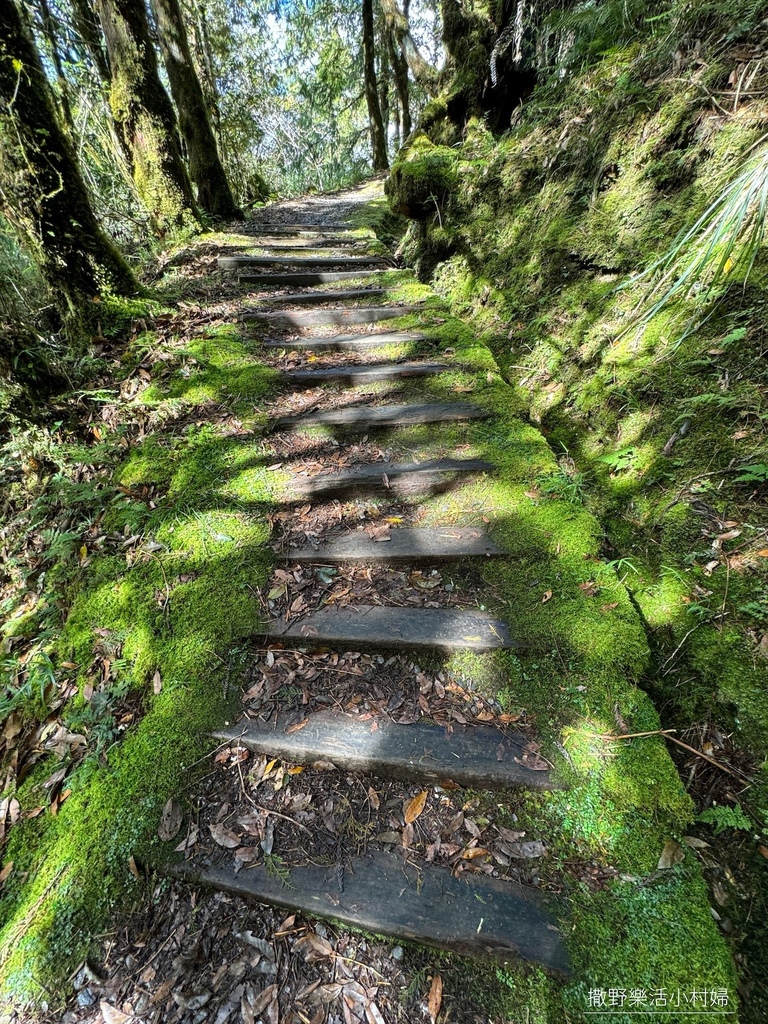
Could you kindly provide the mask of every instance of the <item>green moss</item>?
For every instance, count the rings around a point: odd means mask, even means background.
[[[114,476],[126,489],[149,483],[160,489],[153,507],[120,491],[102,512],[104,528],[139,535],[133,544],[113,554],[94,554],[68,584],[74,596],[52,658],[78,664],[78,682],[85,683],[96,653],[108,644],[116,667],[105,690],[87,702],[76,696],[64,711],[65,720],[87,738],[88,753],[66,780],[72,794],[55,817],[46,813],[13,828],[5,856],[15,864],[0,901],[2,992],[17,1005],[54,991],[66,995],[65,979],[87,953],[91,935],[101,930],[109,915],[125,909],[142,891],[131,871],[131,856],[140,861],[161,854],[156,829],[162,807],[171,796],[182,800],[197,761],[210,746],[206,733],[226,718],[236,691],[227,683],[237,676],[247,639],[259,624],[258,586],[265,580],[270,561],[269,528],[265,518],[273,487],[258,440],[228,435],[226,427],[209,424],[180,433],[159,429],[134,448]],[[256,361],[230,331],[190,344],[206,381],[196,392],[199,401],[251,402],[265,395],[273,375]],[[136,402],[151,410],[176,395],[193,409],[193,396],[182,365],[163,385],[156,384]],[[48,803],[43,784],[53,769],[47,759],[28,777],[17,796],[23,808]],[[114,716],[129,694],[135,719],[124,735]]]
[[[415,137],[406,149],[402,150],[393,166],[385,187],[391,205],[395,213],[422,220],[440,211],[457,184],[457,157],[453,150],[444,146],[435,146],[425,135],[421,134]]]

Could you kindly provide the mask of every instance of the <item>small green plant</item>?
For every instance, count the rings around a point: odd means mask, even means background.
[[[572,504],[583,504],[586,496],[586,489],[584,475],[578,472],[568,473],[561,468],[553,474],[537,477],[536,483],[542,493],[555,496]]]
[[[637,456],[636,450],[632,447],[628,447],[616,452],[607,453],[596,460],[609,466],[613,472],[619,472],[633,469]]]
[[[714,826],[716,837],[724,831],[729,828],[744,831],[751,831],[752,824],[749,818],[745,815],[738,803],[735,807],[717,806],[709,808],[698,816],[697,820]]]
[[[740,475],[735,478],[735,482],[740,483],[757,483],[759,484],[768,482],[768,465],[764,464],[753,464],[742,467],[743,471]]]
[[[265,867],[268,875],[275,878],[279,879],[284,888],[295,889],[296,887],[292,882],[290,878],[290,869],[285,863],[281,856],[274,854],[265,854]]]

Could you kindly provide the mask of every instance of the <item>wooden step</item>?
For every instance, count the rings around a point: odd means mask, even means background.
[[[382,320],[393,319],[424,311],[423,305],[404,305],[402,306],[342,307],[335,309],[325,309],[301,311],[244,311],[241,315],[242,319],[259,321],[276,328],[287,328],[294,327],[303,328],[317,326],[374,323]]]
[[[277,419],[271,428],[277,430],[292,427],[334,426],[350,431],[364,431],[395,426],[408,426],[429,423],[454,422],[489,418],[490,414],[468,403],[430,403],[374,406],[355,406]]]
[[[373,287],[371,288],[345,289],[329,289],[261,296],[256,300],[260,305],[280,303],[289,305],[298,304],[307,305],[363,299],[368,299],[385,295],[386,289]]]
[[[363,383],[437,375],[451,368],[447,364],[418,362],[404,362],[391,364],[358,365],[354,364],[303,370],[282,371],[281,379],[292,384],[302,384],[310,386],[328,381],[344,381],[352,383]]]
[[[331,538],[315,547],[309,544],[298,548],[290,548],[276,556],[284,561],[317,563],[402,561],[413,562],[438,560],[442,562],[471,558],[502,557],[508,553],[496,544],[482,529],[475,527],[429,527],[425,528],[398,528],[389,530],[385,540],[373,540],[363,529]]]
[[[503,962],[519,956],[562,974],[569,974],[568,960],[554,919],[534,900],[532,892],[512,883],[466,872],[456,879],[449,870],[431,865],[424,871],[393,854],[378,853],[355,860],[341,877],[336,864],[326,867],[309,866],[291,868],[289,885],[261,865],[237,872],[228,866],[196,866],[192,863],[167,864],[160,869],[170,876],[308,916],[331,919],[368,932],[470,955],[489,956]]]
[[[263,348],[309,351],[334,351],[339,350],[362,351],[375,347],[421,343],[427,340],[427,336],[418,332],[371,332],[373,333],[297,338],[282,340],[269,340],[262,342]]]
[[[326,233],[330,231],[348,231],[353,229],[353,225],[343,222],[320,223],[316,222],[300,222],[291,224],[274,223],[254,224],[250,225],[251,229],[261,234],[270,234],[276,232],[285,233],[308,232]]]
[[[247,273],[238,275],[238,283],[259,284],[279,286],[311,286],[353,279],[364,279],[378,276],[383,272],[379,270],[362,270],[358,271],[323,272],[313,273]]]
[[[311,765],[317,761],[330,762],[343,771],[378,775],[417,783],[423,788],[446,780],[475,789],[503,789],[520,787],[539,790],[554,789],[548,771],[528,768],[524,759],[528,739],[519,732],[505,732],[489,727],[460,727],[457,723],[450,734],[443,726],[421,723],[401,725],[380,716],[376,718],[376,732],[371,731],[371,722],[341,713],[324,711],[310,715],[300,729],[295,728],[302,720],[290,715],[267,722],[246,720],[212,734],[217,740],[241,744],[255,752],[296,764]]]
[[[327,606],[300,619],[289,622],[275,621],[268,623],[262,635],[269,639],[303,645],[339,646],[346,650],[355,650],[361,647],[408,649],[449,653],[459,650],[485,651],[514,648],[520,646],[512,640],[504,623],[485,612],[468,610],[359,605],[349,606]]]
[[[361,244],[355,240],[340,238],[323,237],[319,239],[313,239],[309,238],[302,242],[295,240],[289,243],[260,241],[250,248],[256,247],[272,251],[295,253],[330,250],[338,248],[348,250]],[[354,252],[347,254],[354,255]]]
[[[322,501],[344,496],[367,495],[380,495],[386,497],[403,497],[416,494],[439,493],[452,489],[466,476],[481,472],[491,472],[494,468],[492,464],[482,460],[472,459],[452,459],[448,458],[417,463],[392,463],[380,462],[358,466],[353,469],[336,473],[321,473],[311,477],[294,477],[289,484],[285,503],[290,504],[312,500]]]
[[[326,254],[328,255],[308,256],[254,255],[232,256],[222,256],[217,259],[218,268],[224,270],[239,270],[245,267],[254,266],[272,266],[276,265],[285,266],[311,267],[334,266],[368,267],[373,266],[388,266],[387,261],[380,257],[374,256],[356,256]]]

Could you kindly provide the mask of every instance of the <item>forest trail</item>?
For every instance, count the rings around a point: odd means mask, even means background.
[[[103,949],[106,980],[81,971],[64,1022],[86,1024],[112,1009],[156,1022],[251,1021],[402,1021],[449,1012],[451,1022],[489,1020],[484,996],[456,999],[477,958],[490,958],[490,975],[518,957],[543,966],[556,978],[568,975],[569,964],[550,905],[558,886],[540,881],[545,844],[515,823],[516,793],[551,790],[550,766],[529,723],[448,665],[451,656],[517,648],[513,627],[488,609],[495,599],[476,570],[479,562],[507,559],[470,487],[495,472],[493,463],[473,456],[471,424],[486,425],[493,413],[467,396],[453,354],[429,333],[445,316],[407,272],[397,272],[397,298],[379,284],[381,264],[396,270],[375,239],[346,231],[356,193],[274,205],[245,229],[254,239],[247,253],[218,248],[217,296],[231,292],[257,355],[279,373],[263,441],[252,446],[254,459],[265,450],[279,484],[271,522],[275,566],[259,597],[265,629],[249,651],[240,716],[214,733],[219,742],[204,782],[166,809],[159,836],[182,853],[152,866],[162,877],[150,902]],[[336,269],[351,257],[361,262],[350,297],[346,273],[337,285]],[[276,260],[257,280],[239,265]],[[403,284],[420,292],[417,303],[402,298]],[[296,250],[303,251],[300,273],[290,268]]]
[[[171,641],[207,657],[205,614],[233,617],[231,634],[215,633],[216,663],[184,706],[192,718],[210,691],[219,709],[194,731],[198,741],[218,743],[193,773],[184,761],[153,843],[130,869],[147,891],[143,907],[103,941],[97,969],[81,968],[62,1024],[133,1020],[156,1023],[393,1024],[420,1019],[458,1024],[561,1021],[565,999],[583,1006],[585,977],[604,976],[592,938],[597,921],[632,913],[633,888],[612,888],[620,873],[610,844],[641,831],[656,900],[670,901],[653,919],[668,943],[668,915],[680,923],[674,941],[690,950],[689,929],[711,923],[705,902],[692,906],[679,874],[654,868],[670,832],[637,817],[635,799],[664,799],[672,809],[681,798],[677,775],[658,738],[610,748],[596,729],[652,735],[658,719],[625,668],[640,628],[621,580],[599,556],[599,523],[548,485],[568,485],[543,435],[515,414],[512,394],[485,344],[365,226],[376,219],[381,187],[370,184],[348,194],[270,206],[239,230],[193,244],[170,259],[167,287],[179,306],[140,378],[153,421],[119,478],[159,506],[154,536],[169,548],[161,589],[148,589]],[[636,933],[619,924],[618,960],[630,962],[651,918],[642,909]],[[173,718],[185,691],[169,670],[154,677]],[[611,699],[601,720],[591,711],[604,683]],[[200,587],[192,616],[185,612],[185,589]],[[154,469],[152,452],[179,452]],[[361,261],[354,272],[337,270],[343,258]],[[638,790],[624,787],[634,771],[641,776]]]

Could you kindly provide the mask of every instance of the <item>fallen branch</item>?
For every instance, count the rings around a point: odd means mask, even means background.
[[[670,734],[676,730],[666,729],[630,734],[592,734],[608,741],[615,741],[634,738],[657,736],[662,736],[688,751],[704,759],[716,767],[737,778],[750,781],[748,776],[738,770],[734,770],[708,755]]]

